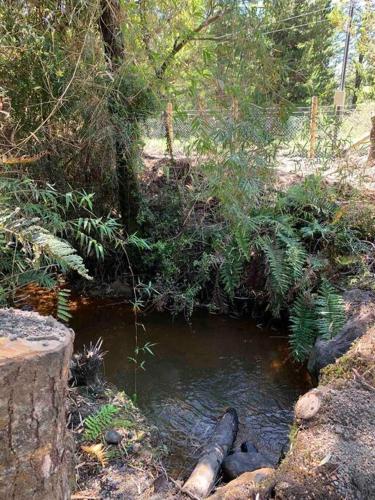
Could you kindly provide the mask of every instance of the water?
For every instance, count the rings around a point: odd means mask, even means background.
[[[252,321],[247,319],[238,320],[201,313],[194,316],[191,326],[182,319],[173,320],[168,315],[153,313],[142,319],[146,331],[140,328],[139,345],[149,342],[154,343],[154,356],[144,356],[146,370],[137,370],[137,403],[150,422],[158,427],[170,451],[169,467],[176,476],[183,474],[195,462],[200,446],[210,434],[217,418],[229,406],[235,407],[239,415],[240,427],[236,444],[249,440],[277,461],[281,448],[287,439],[292,418],[293,405],[300,394],[308,390],[309,384],[306,372],[294,366],[289,357],[287,338],[270,329],[260,328]],[[107,379],[129,394],[134,394],[134,366],[127,357],[134,355],[134,319],[128,308],[122,304],[112,305],[97,304],[80,305],[74,315],[72,325],[77,335],[76,348],[102,337],[107,354],[105,358],[105,372]]]

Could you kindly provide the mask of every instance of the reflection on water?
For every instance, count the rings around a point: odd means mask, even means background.
[[[191,466],[196,457],[199,446],[210,433],[217,418],[227,406],[235,407],[239,414],[240,426],[237,444],[249,439],[260,449],[277,459],[281,448],[287,438],[292,417],[292,407],[299,395],[309,389],[306,373],[293,367],[289,359],[287,339],[271,330],[257,328],[254,322],[246,319],[238,320],[200,313],[194,316],[191,326],[181,319],[173,320],[164,314],[152,314],[143,319],[146,331],[140,334],[140,344],[148,341],[157,344],[154,348],[155,355],[146,357],[146,371],[138,370],[137,385],[138,404],[149,420],[159,428],[171,452],[170,468],[176,475]],[[134,353],[134,321],[129,309],[122,305],[108,305],[93,304],[80,306],[75,313],[72,324],[77,335],[75,348],[103,336],[105,349],[108,353],[105,359],[105,371],[108,379],[130,394],[134,392],[134,368],[127,358]]]

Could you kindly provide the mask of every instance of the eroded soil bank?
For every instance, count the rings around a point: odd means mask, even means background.
[[[319,386],[313,391],[319,403],[313,411],[305,405],[305,411],[301,411],[301,404],[297,405],[294,425],[292,430],[290,451],[278,469],[262,481],[262,475],[257,476],[251,472],[244,474],[224,487],[218,489],[212,498],[229,500],[257,498],[296,499],[364,499],[375,498],[375,326],[374,322],[375,306],[374,296],[366,292],[354,293],[350,291],[347,300],[348,321],[344,328],[349,338],[353,333],[352,328],[356,328],[358,335],[363,334],[352,346],[347,353],[321,371]],[[344,343],[342,337],[338,343]]]

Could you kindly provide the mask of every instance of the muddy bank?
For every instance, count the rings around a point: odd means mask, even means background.
[[[319,387],[313,390],[313,396],[302,396],[296,407],[296,415],[291,434],[290,451],[277,470],[262,480],[262,475],[251,473],[244,474],[224,487],[220,488],[211,498],[218,500],[229,499],[269,498],[284,499],[360,499],[375,498],[375,327],[374,320],[375,302],[373,296],[364,291],[364,294],[349,294],[352,300],[347,302],[348,321],[343,330],[347,333],[346,337],[351,338],[353,327],[360,336],[354,343],[347,353],[321,371]],[[367,297],[362,303],[361,298]]]
[[[142,499],[151,498],[158,500],[178,497],[178,485],[174,484],[168,477],[162,465],[162,460],[165,450],[160,441],[157,430],[150,426],[138,409],[126,395],[105,384],[97,388],[78,387],[71,389],[68,401],[68,425],[72,431],[75,442],[75,488],[71,499]],[[103,408],[107,408],[108,418],[103,415]],[[88,418],[93,424],[88,425]]]

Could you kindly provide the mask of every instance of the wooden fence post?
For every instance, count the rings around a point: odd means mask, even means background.
[[[312,99],[311,105],[310,126],[310,139],[309,158],[311,159],[315,158],[316,149],[317,135],[317,129],[318,107],[318,100],[317,96],[313,96]]]
[[[238,121],[239,115],[239,105],[238,100],[236,97],[232,97],[232,117],[234,121]]]
[[[168,102],[166,107],[165,116],[165,126],[166,136],[167,152],[169,156],[172,161],[174,160],[173,151],[173,106],[171,102]]]
[[[370,133],[370,146],[368,158],[368,163],[372,165],[375,161],[375,116],[372,116],[371,119],[372,127]]]

